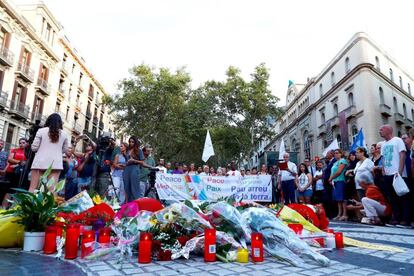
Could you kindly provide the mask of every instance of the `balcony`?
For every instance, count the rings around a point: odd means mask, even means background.
[[[13,66],[14,57],[14,53],[13,53],[7,48],[3,46],[0,50],[0,62],[2,65],[10,67]]]
[[[79,134],[82,132],[82,128],[81,125],[75,122],[76,123],[73,123],[72,127],[72,131],[77,134]]]
[[[93,118],[93,122],[96,126],[97,125],[99,120],[98,117],[94,116]]]
[[[391,114],[391,109],[388,105],[384,104],[380,104],[380,113],[385,116],[388,117],[389,117],[393,114]]]
[[[86,118],[91,119],[92,115],[92,114],[88,109],[86,112],[86,116],[85,114]]]
[[[44,125],[44,122],[45,124],[47,118],[45,118],[47,117],[42,115],[44,114],[37,112],[36,113],[32,113],[31,119],[31,123],[40,125]]]
[[[346,117],[347,117],[348,120],[356,117],[358,113],[357,109],[355,105],[353,105],[349,107],[348,110],[349,110]]]
[[[25,120],[29,118],[30,109],[29,106],[26,105],[20,102],[13,100],[11,101],[10,102],[10,106],[9,113],[16,117],[17,118]]]
[[[27,65],[22,63],[19,63],[17,68],[16,73],[17,74],[24,80],[28,82],[34,83],[34,71],[29,68],[31,67]]]
[[[339,116],[337,115],[335,116],[331,119],[331,127],[339,127],[340,125],[340,123]]]
[[[327,133],[327,130],[326,123],[324,123],[318,127],[319,129],[319,135],[322,135]]]
[[[99,123],[99,127],[102,131],[104,129],[104,125],[103,121],[100,121]]]
[[[43,94],[43,95],[48,96],[50,95],[50,88],[48,83],[47,80],[42,79],[38,79],[36,84],[35,89]]]
[[[3,109],[7,107],[8,93],[3,91],[1,91],[0,94],[0,109]]]
[[[93,101],[94,95],[94,91],[93,90],[89,90],[88,95],[89,99],[92,101]]]
[[[65,94],[63,88],[61,87],[59,87],[57,91],[57,95],[58,99],[63,100],[64,100],[65,95],[63,94]]]
[[[401,114],[397,112],[395,113],[394,114],[394,118],[396,123],[399,124],[404,124],[404,116]]]
[[[406,129],[409,129],[413,127],[413,121],[407,117],[405,117],[404,120],[404,124]]]

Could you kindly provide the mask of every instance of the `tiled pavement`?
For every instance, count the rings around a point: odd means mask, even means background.
[[[61,267],[56,268],[54,275],[74,275],[68,272],[68,268],[65,264],[74,263],[88,275],[200,275],[252,275],[256,276],[263,275],[354,275],[414,275],[414,230],[396,228],[368,226],[359,224],[341,223],[332,223],[331,226],[337,231],[343,231],[344,235],[364,241],[382,243],[382,244],[398,246],[405,249],[405,253],[396,253],[364,249],[352,247],[325,253],[332,261],[330,267],[319,267],[310,263],[302,267],[295,267],[279,262],[272,258],[268,258],[261,264],[220,263],[204,263],[203,258],[193,257],[188,260],[183,259],[167,262],[154,262],[146,265],[138,264],[135,257],[131,262],[117,265],[116,260],[92,262],[79,259],[68,262],[60,262],[48,257],[42,258],[54,260],[48,262],[50,267],[59,263]],[[4,271],[0,265],[0,275],[10,275],[3,273]],[[3,257],[0,253],[0,261]],[[77,270],[76,276],[80,274]]]

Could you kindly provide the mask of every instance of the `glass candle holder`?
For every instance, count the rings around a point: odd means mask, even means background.
[[[45,230],[45,238],[44,249],[43,247],[44,254],[52,254],[56,252],[56,243],[57,231],[57,227],[53,226],[47,226]]]
[[[207,228],[205,229],[204,250],[204,261],[207,262],[215,262],[216,260],[216,231],[213,227],[212,229]]]
[[[139,246],[138,263],[150,263],[152,260],[151,255],[152,257],[152,237],[151,233],[143,232],[140,236]]]
[[[68,225],[66,229],[66,233],[65,252],[65,259],[73,259],[77,258],[78,254],[78,246],[79,240],[80,230],[78,225]]]
[[[264,260],[263,240],[262,234],[260,233],[252,233],[251,236],[251,248],[252,252],[251,253],[253,262],[263,262]]]

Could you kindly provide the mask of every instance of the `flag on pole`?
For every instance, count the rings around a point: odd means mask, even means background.
[[[351,147],[351,151],[355,151],[357,148],[358,147],[362,147],[366,148],[366,144],[363,132],[361,127]]]
[[[202,160],[205,162],[207,162],[210,157],[215,155],[211,139],[210,135],[209,130],[207,130],[207,134],[206,136],[204,148],[202,156]]]
[[[337,139],[333,139],[333,140],[329,146],[325,149],[323,153],[323,156],[324,158],[329,151],[339,149],[339,145]]]
[[[285,150],[284,140],[282,138],[281,141],[279,149],[279,160],[283,160],[283,156],[286,151]]]

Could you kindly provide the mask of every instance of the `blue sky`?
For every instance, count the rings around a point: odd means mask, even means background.
[[[153,66],[175,68],[185,66],[193,78],[194,87],[209,79],[223,79],[226,68],[230,65],[239,67],[246,79],[258,63],[265,62],[270,69],[271,79],[270,83],[272,91],[284,102],[289,79],[299,83],[305,83],[307,78],[317,75],[352,36],[356,32],[365,31],[401,65],[413,76],[414,72],[414,36],[412,36],[414,1],[389,1],[354,0],[346,1],[322,1],[222,0],[120,0],[116,1],[100,0],[44,0],[64,27],[67,34],[73,45],[80,50],[87,63],[109,92],[115,92],[117,82],[128,75],[128,69],[134,65],[143,62]]]

